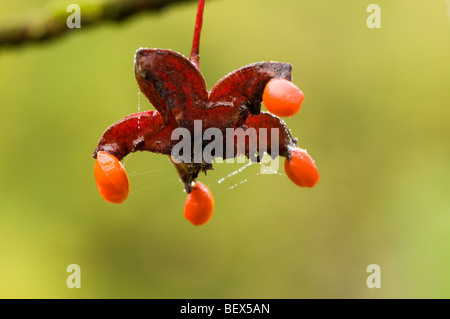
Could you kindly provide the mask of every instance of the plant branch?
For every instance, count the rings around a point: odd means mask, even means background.
[[[187,2],[193,0],[105,0],[103,1],[97,0],[78,2],[81,10],[81,29],[70,29],[67,25],[67,19],[71,13],[67,11],[67,7],[63,5],[55,11],[49,10],[35,18],[20,21],[8,26],[0,26],[0,47],[16,46],[34,43],[39,43],[68,35],[75,32],[110,22],[119,22],[141,13],[146,12],[157,11],[171,5],[178,3]]]

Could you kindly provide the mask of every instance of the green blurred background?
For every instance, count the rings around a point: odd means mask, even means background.
[[[176,173],[166,157],[147,153],[131,154],[125,164],[131,180],[131,194],[123,205],[108,204],[99,196],[94,182],[92,153],[103,131],[112,123],[138,110],[153,109],[144,96],[139,97],[133,71],[134,51],[140,47],[170,48],[189,56],[197,3],[178,4],[156,14],[143,14],[124,23],[83,30],[50,43],[0,50],[0,99],[2,124],[0,128],[0,298],[446,298],[450,297],[450,41],[450,24],[446,0],[311,1],[207,0],[201,46],[201,68],[209,88],[228,72],[252,62],[271,60],[293,63],[294,81],[307,96],[299,115],[285,120],[300,143],[316,160],[322,179],[314,189],[300,189],[288,180],[281,165],[281,175],[258,175],[259,165],[253,165],[219,185],[218,180],[240,168],[243,164],[222,164],[200,179],[209,186],[215,196],[216,209],[213,218],[206,226],[194,227],[182,217],[185,195]],[[40,0],[0,1],[0,21],[19,16],[37,17],[46,7]],[[81,289],[66,288],[66,266],[73,263],[81,266]],[[375,2],[381,6],[381,29],[369,29],[366,24],[368,4]],[[375,263],[381,265],[381,289],[368,289],[366,266]],[[71,1],[56,1],[49,4],[65,8]]]

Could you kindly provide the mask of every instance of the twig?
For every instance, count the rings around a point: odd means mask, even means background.
[[[43,42],[70,34],[78,30],[70,29],[67,25],[67,19],[71,13],[67,12],[65,4],[55,11],[44,12],[43,16],[36,19],[35,18],[17,22],[10,26],[0,26],[0,47],[17,46],[26,44]],[[173,4],[191,1],[193,0],[99,0],[85,1],[82,0],[73,2],[79,4],[81,11],[81,30],[89,28],[109,22],[118,22],[144,12],[156,11]]]

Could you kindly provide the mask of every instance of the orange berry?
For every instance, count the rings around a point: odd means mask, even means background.
[[[212,194],[206,185],[200,182],[196,182],[196,183],[192,188],[191,193],[187,196],[185,204],[184,213],[185,218],[189,220],[192,224],[197,226],[202,225],[208,222],[213,214],[214,206],[214,200]]]
[[[126,200],[129,192],[129,182],[127,174],[123,165],[115,156],[102,151],[97,152],[97,158],[95,163],[94,170],[97,187],[100,194],[106,201],[113,203],[120,204]]]
[[[278,116],[289,117],[294,115],[299,112],[302,103],[304,99],[304,94],[296,85],[289,81],[285,79],[271,79],[267,84],[264,90],[263,95],[263,101],[265,106],[268,111]]]
[[[285,170],[287,175],[292,182],[301,187],[313,187],[318,183],[319,179],[319,173],[314,161],[305,150],[298,148],[291,148],[290,151],[290,159],[285,159]]]

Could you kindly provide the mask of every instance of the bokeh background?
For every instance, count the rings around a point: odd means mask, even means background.
[[[222,164],[200,179],[209,186],[215,196],[216,210],[210,223],[196,228],[183,218],[185,194],[172,165],[166,157],[147,153],[132,154],[124,161],[131,180],[131,194],[123,205],[108,204],[98,195],[94,181],[92,153],[103,131],[112,123],[140,109],[153,109],[143,95],[139,98],[133,72],[133,54],[138,47],[170,48],[189,56],[197,3],[180,4],[158,13],[144,14],[120,24],[107,24],[97,28],[74,31],[71,35],[46,44],[0,50],[1,157],[0,162],[0,298],[450,298],[450,41],[450,22],[446,0],[423,0],[331,1],[207,0],[201,46],[201,68],[209,88],[228,72],[252,62],[270,60],[293,63],[294,81],[307,95],[300,114],[285,121],[317,163],[322,179],[314,189],[300,189],[288,180],[281,165],[279,175],[258,175],[260,168],[256,163],[219,184],[219,180],[240,168],[244,164]],[[31,20],[48,7],[39,0],[0,1],[0,21],[27,15]],[[73,263],[81,266],[81,289],[66,288],[66,266]],[[366,7],[372,2],[381,6],[381,29],[368,29]],[[381,289],[368,289],[366,266],[374,263],[381,266]],[[72,2],[55,0],[47,5],[64,7]]]

